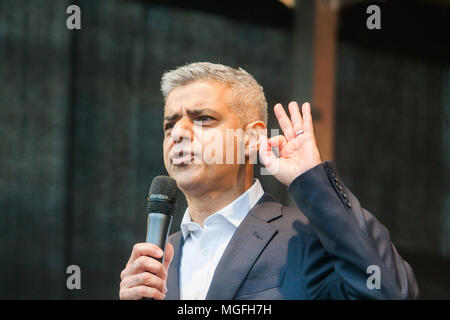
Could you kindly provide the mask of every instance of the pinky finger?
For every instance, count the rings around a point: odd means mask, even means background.
[[[144,298],[150,298],[158,300],[161,300],[165,298],[165,294],[162,293],[162,292],[155,288],[149,287],[144,285],[141,285],[121,290],[120,294],[120,298],[122,299],[129,300],[138,300]]]

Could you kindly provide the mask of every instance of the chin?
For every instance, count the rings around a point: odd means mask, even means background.
[[[187,166],[174,166],[170,173],[171,177],[176,180],[178,188],[184,193],[188,192],[191,190],[197,189],[200,186],[205,185],[205,177],[201,174],[201,170],[196,166],[191,164]]]

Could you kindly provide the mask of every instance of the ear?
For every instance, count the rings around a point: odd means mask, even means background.
[[[267,127],[263,121],[258,120],[250,123],[245,126],[244,131],[245,155],[246,159],[249,159],[249,164],[257,164],[257,156],[259,148],[259,140],[261,135],[267,135]]]

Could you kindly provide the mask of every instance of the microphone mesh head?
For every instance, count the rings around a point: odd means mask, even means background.
[[[158,176],[154,178],[150,187],[148,200],[147,205],[147,209],[148,213],[160,213],[165,214],[172,215],[174,211],[177,194],[177,186],[175,180],[167,176]]]

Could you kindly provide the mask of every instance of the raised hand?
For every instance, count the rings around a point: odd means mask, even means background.
[[[274,108],[274,112],[278,120],[281,129],[284,135],[279,135],[269,139],[263,135],[260,138],[260,143],[259,154],[262,162],[270,174],[274,175],[278,180],[287,186],[298,176],[322,162],[315,140],[310,103],[303,103],[301,115],[297,102],[291,102],[288,106],[290,117],[286,114],[285,110],[281,104],[276,104]],[[272,147],[279,147],[279,158],[272,151]]]

